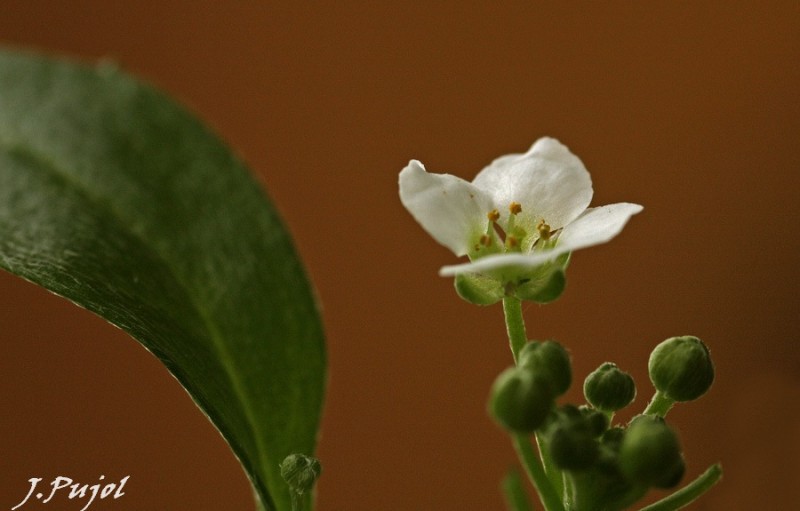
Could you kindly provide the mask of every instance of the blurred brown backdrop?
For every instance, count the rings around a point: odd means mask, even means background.
[[[798,209],[800,111],[800,5],[796,2],[597,2],[490,4],[451,2],[325,2],[133,2],[5,0],[0,5],[0,39],[3,43],[89,59],[108,57],[171,92],[209,122],[257,171],[291,228],[323,302],[330,355],[330,384],[319,454],[325,466],[317,500],[322,511],[502,509],[497,483],[514,458],[505,436],[485,416],[486,389],[509,362],[500,307],[477,309],[459,301],[437,268],[455,259],[421,230],[398,203],[395,176],[411,157],[421,159],[430,170],[470,178],[496,155],[525,150],[539,135],[557,136],[584,160],[594,179],[596,206],[623,200],[646,206],[614,243],[574,254],[565,297],[555,305],[525,308],[531,335],[556,338],[571,348],[578,380],[607,358],[633,373],[639,383],[638,411],[651,394],[645,368],[650,348],[666,337],[693,332],[710,344],[718,369],[718,382],[702,401],[675,409],[672,416],[687,450],[689,477],[721,459],[726,479],[693,509],[789,509],[796,500],[800,453],[800,354],[797,347]],[[8,509],[23,498],[30,477],[68,476],[87,483],[130,475],[124,499],[94,503],[91,509],[251,510],[247,481],[223,441],[161,365],[134,341],[84,311],[3,273],[0,293],[0,508]],[[53,502],[24,509],[80,509],[73,502]]]

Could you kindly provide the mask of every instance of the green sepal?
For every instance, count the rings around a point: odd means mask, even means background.
[[[515,286],[514,292],[515,296],[521,300],[530,301],[541,304],[551,303],[561,296],[566,286],[566,278],[565,271],[569,261],[570,254],[568,253],[560,256],[553,261],[540,265],[531,272]]]
[[[458,295],[463,299],[471,304],[483,306],[491,305],[501,301],[505,294],[503,287],[499,281],[491,277],[479,274],[457,274],[454,280],[454,286]]]

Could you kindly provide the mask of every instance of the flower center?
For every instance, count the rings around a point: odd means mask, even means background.
[[[473,247],[473,252],[469,254],[471,259],[499,252],[506,237],[504,232],[497,222],[500,220],[500,213],[495,209],[487,213],[488,224],[484,233],[482,233]]]
[[[536,249],[541,250],[552,248],[555,244],[557,236],[561,229],[553,230],[543,217],[533,229],[526,230],[525,226],[531,219],[519,216],[522,211],[522,205],[512,201],[508,207],[509,215],[507,221],[501,223],[501,215],[496,208],[487,213],[487,226],[477,239],[472,248],[469,259],[474,259],[497,253],[522,252]]]
[[[561,231],[561,228],[554,230],[545,222],[545,219],[541,219],[536,227],[539,237],[534,242],[531,248],[532,250],[538,246],[541,249],[545,249],[552,248],[555,244],[558,235]]]
[[[505,230],[506,235],[504,240],[506,248],[506,251],[521,251],[521,242],[526,234],[525,230],[520,226],[517,225],[517,215],[523,210],[520,204],[516,202],[511,202],[509,206],[510,215]]]

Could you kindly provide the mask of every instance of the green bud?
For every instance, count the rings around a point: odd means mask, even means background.
[[[692,336],[684,336],[667,339],[656,347],[651,354],[649,361],[649,375],[656,389],[675,401],[689,401],[699,398],[711,387],[714,379],[714,368],[707,348],[701,340]]]
[[[584,414],[582,410],[578,407],[574,405],[570,404],[563,404],[557,411],[557,418],[562,422],[571,424],[578,423],[582,422],[584,418]]]
[[[606,430],[601,437],[601,444],[606,447],[611,451],[615,453],[618,452],[625,434],[625,430],[619,426],[615,426]]]
[[[683,457],[682,455],[674,466],[670,474],[666,476],[656,484],[654,486],[665,489],[676,487],[680,482],[685,474],[686,469]]]
[[[542,434],[550,456],[557,467],[565,470],[580,471],[590,468],[598,457],[599,453],[599,444],[597,439],[607,426],[606,416],[596,410],[585,408],[579,408],[568,404],[560,407],[550,416]]]
[[[583,416],[583,419],[593,436],[599,436],[605,432],[609,425],[609,418],[604,413],[589,407],[583,406],[579,408]]]
[[[593,407],[605,412],[614,412],[623,408],[634,400],[636,393],[634,379],[627,373],[622,371],[613,363],[605,362],[585,378],[583,389],[586,399]]]
[[[635,418],[627,428],[620,447],[619,458],[620,470],[627,479],[639,484],[663,488],[668,488],[677,485],[683,475],[685,468],[677,435],[672,430],[661,418],[648,415],[642,415]]]
[[[457,274],[454,280],[454,284],[457,294],[466,301],[472,304],[486,306],[499,302],[504,296],[504,291],[503,287],[499,281],[490,277],[478,274]]]
[[[587,469],[593,464],[597,457],[598,453],[598,443],[591,435],[584,431],[577,429],[566,427],[555,428],[550,438],[549,448],[551,456],[555,464],[561,469],[578,471]]]
[[[518,359],[520,367],[527,369],[545,378],[550,384],[555,396],[559,396],[565,393],[571,385],[572,377],[570,358],[565,348],[555,341],[546,341],[542,342],[530,341],[520,351]]]
[[[510,431],[521,433],[531,433],[543,424],[554,404],[554,398],[550,385],[544,378],[524,369],[512,367],[500,374],[494,383],[490,394],[489,409],[490,413],[501,426]]]
[[[321,472],[321,466],[318,459],[300,454],[291,454],[284,459],[280,466],[281,476],[294,493],[301,495],[311,490],[319,477]]]

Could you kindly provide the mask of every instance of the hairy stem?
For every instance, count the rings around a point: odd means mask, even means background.
[[[535,436],[541,459],[545,473],[550,481],[560,499],[563,501],[564,493],[564,474],[554,463],[549,449],[548,448],[542,435],[537,432]]]
[[[518,356],[520,351],[527,341],[524,319],[522,313],[521,301],[517,298],[512,296],[507,296],[503,298],[503,307],[509,340],[511,350],[515,364],[518,362]]]
[[[650,415],[656,415],[663,418],[675,403],[675,401],[660,391],[657,391],[647,406],[643,413]]]
[[[529,438],[523,435],[517,434],[512,434],[512,440],[521,462],[525,469],[531,481],[538,493],[546,511],[564,511],[564,508],[559,497],[546,474],[540,461],[534,450]]]
[[[506,498],[506,501],[509,511],[533,511],[527,495],[523,486],[522,481],[517,471],[513,470],[507,474],[502,483],[502,488]]]

